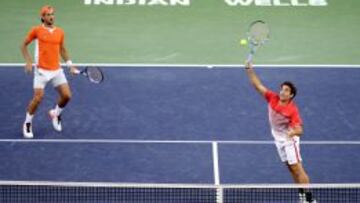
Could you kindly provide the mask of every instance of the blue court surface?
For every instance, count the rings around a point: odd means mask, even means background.
[[[220,183],[242,184],[247,183],[292,183],[292,179],[286,168],[281,162],[272,141],[267,115],[267,104],[249,83],[245,71],[241,68],[217,67],[211,69],[198,67],[104,67],[105,81],[100,85],[90,84],[85,78],[68,76],[72,89],[73,97],[63,114],[63,124],[64,130],[61,134],[54,131],[46,112],[55,105],[57,94],[49,84],[44,99],[34,119],[34,139],[28,140],[22,138],[22,124],[25,118],[26,107],[32,96],[32,77],[25,74],[21,67],[1,67],[0,72],[0,85],[2,89],[0,93],[0,180],[108,182],[159,183],[214,183],[214,143],[218,148],[218,166]],[[360,69],[351,67],[258,67],[256,71],[266,87],[278,92],[280,82],[287,80],[293,81],[298,87],[297,103],[304,122],[304,132],[301,148],[305,167],[313,183],[360,183],[360,98],[359,94],[360,78]]]

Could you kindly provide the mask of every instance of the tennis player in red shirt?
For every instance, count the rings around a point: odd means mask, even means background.
[[[297,90],[294,84],[288,81],[283,82],[280,86],[280,91],[278,94],[270,90],[264,86],[256,74],[251,63],[246,63],[245,68],[251,83],[255,88],[266,100],[268,104],[268,113],[272,136],[273,136],[278,153],[280,157],[281,161],[285,163],[293,178],[295,183],[304,184],[309,184],[310,182],[309,178],[302,164],[302,160],[300,152],[300,137],[303,133],[303,124],[298,108],[293,99],[296,97]],[[314,203],[311,192],[306,192],[302,189],[300,189],[300,199],[304,202],[309,202]]]

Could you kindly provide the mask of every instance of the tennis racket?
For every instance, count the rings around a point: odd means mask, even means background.
[[[103,73],[99,67],[93,66],[87,66],[82,70],[77,72],[77,74],[87,77],[87,79],[91,82],[96,84],[100,84],[104,80],[104,76]]]
[[[249,45],[250,50],[247,58],[247,62],[251,63],[255,54],[256,50],[263,45],[269,40],[270,36],[270,29],[268,25],[268,24],[261,20],[257,20],[253,22],[249,25],[249,26],[247,34]]]

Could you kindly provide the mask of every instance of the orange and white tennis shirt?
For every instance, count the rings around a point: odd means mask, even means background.
[[[271,131],[275,141],[287,141],[290,139],[286,133],[292,128],[303,124],[302,120],[299,113],[298,109],[294,101],[290,101],[287,105],[280,105],[279,102],[280,98],[279,95],[267,89],[264,96],[268,103],[269,123],[270,121]]]
[[[35,60],[38,68],[50,71],[54,71],[60,69],[60,47],[64,40],[64,32],[60,27],[47,28],[43,24],[33,27],[26,37],[26,43],[29,43],[37,38],[37,42],[35,46]]]

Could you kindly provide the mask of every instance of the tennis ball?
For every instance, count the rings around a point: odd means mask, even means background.
[[[241,39],[240,42],[241,47],[242,46],[246,46],[248,42],[246,39]]]

